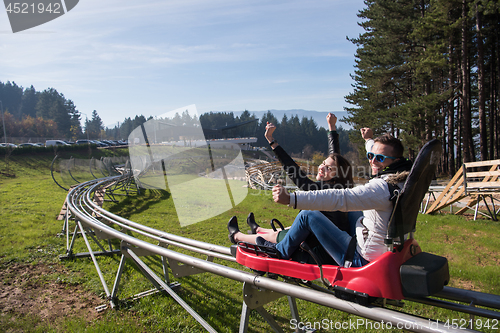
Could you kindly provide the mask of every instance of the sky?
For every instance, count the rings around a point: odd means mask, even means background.
[[[83,116],[90,118],[93,110],[97,111],[105,126],[113,126],[128,117],[133,118],[137,115],[156,116],[194,103],[199,114],[212,111],[251,111],[300,109],[319,111],[343,111],[348,105],[343,98],[352,91],[356,47],[345,38],[358,37],[363,31],[358,25],[357,13],[364,8],[363,0],[157,0],[80,0],[74,9],[45,24],[13,34],[5,7],[0,7],[0,82],[10,81],[25,88],[33,85],[38,92],[52,87],[72,101]]]

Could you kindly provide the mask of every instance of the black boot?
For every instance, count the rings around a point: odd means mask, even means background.
[[[248,216],[247,219],[247,223],[250,228],[249,234],[256,234],[257,232],[257,228],[259,228],[259,226],[255,221],[254,215],[252,211]]]
[[[258,252],[267,254],[269,257],[281,259],[281,254],[276,248],[276,243],[271,242],[266,240],[260,236],[257,236],[255,240],[256,245],[257,249]]]
[[[263,237],[259,236],[257,238],[256,236],[255,244],[260,246],[264,246],[270,248],[274,248],[275,250],[277,242],[275,243],[265,240]]]
[[[234,238],[234,233],[235,235],[238,231],[239,233],[239,229],[236,216],[233,216],[228,222],[227,226],[229,233],[229,235],[228,236],[230,241],[234,244],[236,244],[237,243]]]

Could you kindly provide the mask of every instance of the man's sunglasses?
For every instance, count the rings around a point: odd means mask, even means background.
[[[366,156],[367,156],[368,160],[370,160],[374,159],[379,162],[382,163],[384,162],[386,158],[393,159],[398,159],[395,157],[393,157],[380,154],[375,154],[371,152],[368,152]]]

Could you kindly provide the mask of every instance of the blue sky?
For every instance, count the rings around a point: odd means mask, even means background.
[[[214,111],[249,111],[301,109],[319,111],[341,111],[347,104],[343,97],[352,91],[355,47],[345,36],[356,37],[363,31],[358,25],[357,13],[364,7],[363,0],[256,0],[250,1],[228,0],[137,0],[80,0],[76,7],[61,17],[42,25],[22,32],[12,33],[4,6],[0,12],[0,82],[13,81],[26,88],[32,85],[39,91],[52,87],[73,101],[81,113],[90,117],[93,110],[97,111],[106,126],[136,115],[154,116],[188,105],[195,104],[199,113]]]

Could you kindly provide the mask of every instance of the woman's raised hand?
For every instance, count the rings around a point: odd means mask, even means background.
[[[276,127],[275,125],[269,122],[267,122],[266,127],[265,136],[269,143],[273,141],[273,132],[275,131]]]
[[[334,131],[336,130],[336,126],[337,118],[333,113],[328,113],[328,115],[326,117],[328,123],[329,129],[330,131]]]

